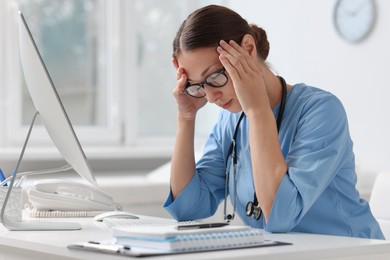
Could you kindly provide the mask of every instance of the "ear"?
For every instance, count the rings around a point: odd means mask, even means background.
[[[257,53],[256,44],[254,39],[252,35],[249,34],[245,34],[242,39],[241,42],[241,47],[246,50],[247,50],[250,56],[257,55]]]

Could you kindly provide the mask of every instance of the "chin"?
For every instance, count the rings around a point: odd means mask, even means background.
[[[223,109],[228,111],[232,113],[237,113],[241,111],[242,111],[242,107],[241,107],[240,103],[233,99],[227,104],[227,106],[225,107],[219,106]]]
[[[241,106],[237,107],[230,107],[225,110],[227,110],[232,113],[237,113],[242,111],[242,110]]]

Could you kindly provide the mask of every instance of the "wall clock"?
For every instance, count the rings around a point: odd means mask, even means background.
[[[335,28],[339,35],[345,40],[351,43],[355,43],[359,42],[367,37],[372,30],[374,26],[376,19],[376,6],[374,0],[338,0],[336,4],[334,9],[333,20]]]

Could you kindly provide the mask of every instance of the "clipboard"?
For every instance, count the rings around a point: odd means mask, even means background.
[[[94,252],[99,253],[119,255],[125,256],[140,257],[168,255],[190,253],[197,253],[215,251],[229,250],[250,248],[263,247],[277,246],[284,245],[292,245],[292,243],[268,240],[265,240],[263,244],[259,245],[250,246],[242,247],[238,247],[220,248],[189,251],[182,252],[168,251],[164,251],[147,248],[132,247],[132,248],[116,244],[114,239],[109,241],[104,241],[98,242],[94,241],[74,243],[66,247],[69,249],[76,250],[80,250]]]

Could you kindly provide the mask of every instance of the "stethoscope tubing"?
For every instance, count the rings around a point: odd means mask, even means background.
[[[244,118],[245,114],[246,113],[242,112],[237,122],[233,133],[232,142],[228,150],[228,153],[226,159],[226,182],[225,187],[224,210],[224,220],[228,222],[234,219],[236,210],[237,188],[237,176],[236,172],[237,170],[237,162],[238,160],[236,152],[237,152],[236,144],[238,129],[243,118]],[[233,212],[232,214],[227,214],[227,201],[229,182],[229,177],[228,162],[230,156],[232,156],[234,185]],[[287,87],[286,82],[282,76],[278,76],[282,86],[282,96],[277,118],[277,131],[279,131],[283,117],[284,112],[286,103],[287,91]],[[257,199],[256,192],[254,192],[254,202],[249,201],[249,203],[255,207],[258,207],[259,213],[254,217],[257,221],[261,216],[262,212]],[[250,216],[253,214],[253,210],[247,215]]]

